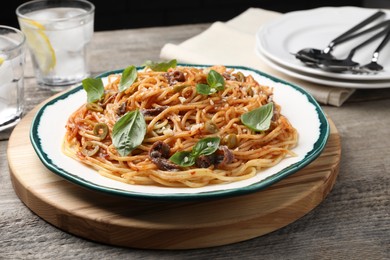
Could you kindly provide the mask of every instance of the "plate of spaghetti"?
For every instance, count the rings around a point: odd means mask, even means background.
[[[322,110],[312,96],[299,87],[251,68],[234,66],[178,64],[173,61],[157,63],[149,61],[140,67],[130,66],[124,69],[106,72],[95,78],[86,78],[80,86],[62,94],[43,105],[34,117],[30,133],[30,138],[35,151],[45,166],[54,173],[78,185],[94,190],[132,198],[170,200],[213,198],[227,197],[251,193],[263,189],[303,168],[319,156],[326,144],[329,134],[329,124]]]

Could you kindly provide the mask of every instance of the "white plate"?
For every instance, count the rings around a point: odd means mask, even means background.
[[[33,146],[38,156],[46,167],[54,173],[78,185],[94,190],[127,197],[160,200],[168,200],[214,198],[226,197],[245,194],[262,189],[292,174],[307,165],[320,155],[326,144],[329,134],[329,125],[324,113],[312,96],[299,87],[255,70],[243,67],[233,67],[246,75],[251,75],[261,84],[267,85],[274,88],[274,100],[282,107],[282,114],[286,116],[299,133],[299,144],[292,150],[299,156],[286,158],[275,166],[260,172],[255,177],[245,180],[232,183],[214,185],[198,188],[177,188],[127,184],[101,176],[93,169],[63,154],[61,147],[65,133],[65,125],[70,114],[86,102],[86,94],[81,86],[63,94],[45,104],[37,113],[32,123],[30,138]],[[98,77],[104,78],[113,73],[121,73],[121,70],[104,73]],[[185,64],[187,66],[201,66]]]
[[[292,77],[319,84],[335,87],[354,88],[358,89],[377,88],[390,88],[390,81],[374,81],[354,80],[350,80],[336,79],[325,77],[319,76],[315,76],[286,67],[281,64],[279,64],[275,61],[266,56],[262,52],[260,48],[256,48],[256,53],[267,65],[276,70]]]
[[[372,9],[355,7],[323,7],[304,11],[297,11],[288,13],[266,24],[259,29],[256,35],[256,44],[261,48],[264,55],[287,68],[313,75],[331,78],[355,80],[390,80],[390,48],[384,48],[379,59],[379,63],[384,66],[384,70],[376,74],[357,74],[335,73],[307,67],[290,53],[295,53],[301,49],[309,47],[324,49],[328,43],[342,33],[377,11],[376,9]],[[382,38],[381,38],[358,50],[354,56],[353,60],[365,65],[369,62],[374,51],[379,44]],[[333,54],[339,58],[345,58],[350,49],[354,47],[369,36],[362,36],[361,38],[355,39],[335,47]],[[390,15],[390,11],[385,11],[386,15],[385,19],[389,19]]]

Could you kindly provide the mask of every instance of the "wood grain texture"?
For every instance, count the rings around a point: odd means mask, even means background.
[[[185,249],[218,246],[246,240],[263,235],[283,227],[305,215],[322,202],[332,188],[338,172],[341,151],[339,135],[335,126],[331,123],[331,135],[325,149],[318,159],[302,170],[288,177],[266,189],[252,194],[223,199],[202,201],[181,202],[141,201],[109,195],[85,189],[61,178],[51,172],[41,163],[29,141],[29,128],[37,109],[33,109],[14,130],[9,141],[8,156],[12,180],[16,194],[36,214],[56,227],[78,236],[108,244],[130,247],[160,249]]]

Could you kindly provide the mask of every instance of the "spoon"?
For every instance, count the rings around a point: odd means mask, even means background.
[[[390,38],[390,25],[387,29],[386,35],[382,41],[374,52],[371,59],[371,62],[367,64],[362,66],[361,69],[366,69],[370,71],[379,71],[383,70],[383,66],[379,64],[378,63],[379,56],[380,52],[387,43],[389,42]]]
[[[334,47],[339,44],[356,37],[360,36],[364,32],[349,36],[351,34],[367,25],[368,24],[382,16],[386,14],[382,11],[378,11],[372,15],[353,27],[348,30],[330,42],[326,48],[322,50],[313,48],[306,48],[301,50],[294,54],[296,58],[306,63],[310,66],[315,66],[318,60],[328,59],[332,59],[334,58],[331,53]]]
[[[361,43],[352,49],[351,50],[348,55],[345,59],[331,59],[323,60],[319,61],[319,67],[323,69],[328,71],[339,72],[350,70],[350,71],[359,72],[359,63],[356,62],[352,60],[353,57],[356,51],[359,49],[375,40],[389,31],[390,27],[387,27],[387,28],[381,31],[370,38]],[[380,45],[381,49],[384,47]]]

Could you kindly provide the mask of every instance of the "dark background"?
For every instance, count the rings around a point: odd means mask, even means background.
[[[377,5],[390,4],[390,0],[207,0],[188,0],[174,1],[152,0],[144,1],[140,0],[136,1],[126,0],[108,0],[102,1],[90,0],[95,6],[95,31],[149,27],[212,22],[217,21],[226,21],[236,16],[250,7],[257,7],[277,11],[284,13],[289,11],[309,9],[324,6],[357,6],[361,7],[378,3]],[[19,28],[16,17],[15,10],[18,5],[28,1],[18,0],[8,1],[6,7],[4,2],[0,11],[0,24],[7,25]]]

